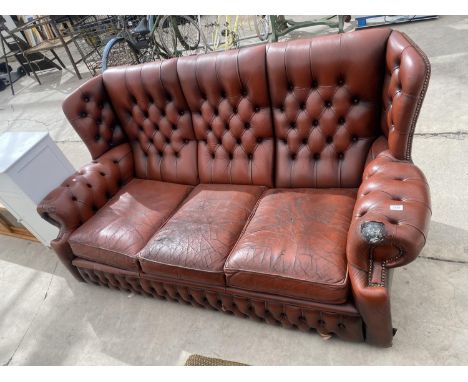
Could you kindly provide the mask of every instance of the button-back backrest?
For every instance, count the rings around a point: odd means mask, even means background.
[[[242,49],[197,56],[178,58],[178,74],[185,97],[191,110],[194,129],[198,144],[198,169],[201,183],[249,184],[273,186],[273,131],[265,65],[265,46],[258,46]]]
[[[198,183],[197,158],[197,145],[192,126],[191,115],[182,92],[177,74],[177,59],[160,62],[147,63],[135,66],[111,68],[104,72],[104,83],[112,103],[133,150],[135,167],[135,176],[139,178],[194,185]]]
[[[276,187],[356,187],[360,184],[365,161],[373,141],[380,134],[380,114],[382,87],[385,65],[385,52],[387,39],[390,33],[390,29],[379,29],[316,37],[309,40],[298,40],[268,45],[266,58],[269,87],[272,104],[276,143]]]

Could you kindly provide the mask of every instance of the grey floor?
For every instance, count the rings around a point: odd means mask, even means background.
[[[420,118],[414,143],[413,159],[425,172],[432,189],[433,216],[427,245],[418,260],[395,271],[392,302],[394,325],[399,329],[392,348],[381,349],[362,344],[353,344],[334,339],[325,342],[317,335],[288,330],[182,305],[123,293],[76,282],[69,275],[50,249],[36,243],[0,236],[0,365],[178,365],[188,353],[197,353],[257,365],[393,365],[468,364],[468,140],[468,64],[468,17],[442,17],[438,20],[404,25],[397,28],[408,33],[428,55],[432,64],[432,78]],[[0,131],[47,130],[76,168],[90,161],[89,154],[60,111],[63,98],[81,83],[70,71],[40,74],[44,85],[38,86],[31,78],[25,78],[16,84],[18,94],[13,98],[8,90],[0,93]]]

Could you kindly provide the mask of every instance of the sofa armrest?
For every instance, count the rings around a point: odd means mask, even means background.
[[[39,203],[37,210],[41,217],[60,229],[58,237],[52,241],[51,245],[67,268],[78,278],[80,277],[72,265],[73,255],[68,244],[68,238],[72,232],[89,219],[115,195],[121,187],[133,178],[134,171],[132,150],[129,144],[125,143],[110,150],[66,179],[61,185],[52,191]]]
[[[384,262],[386,267],[390,268],[404,265],[414,260],[425,244],[431,213],[429,187],[423,174],[415,165],[408,161],[398,160],[391,155],[389,151],[384,151],[366,167],[363,177],[363,181],[359,189],[351,225],[348,236],[348,262],[362,269],[368,269],[369,259],[365,254],[372,250],[375,259]]]
[[[415,259],[425,244],[431,213],[429,188],[423,173],[411,162],[397,159],[387,151],[382,151],[364,170],[363,181],[359,189],[352,220],[348,234],[347,249],[348,269],[355,303],[366,325],[366,342],[380,346],[390,346],[394,332],[392,327],[390,301],[389,268],[405,265]]]

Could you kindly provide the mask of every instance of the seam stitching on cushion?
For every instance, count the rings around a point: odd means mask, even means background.
[[[226,263],[228,262],[230,257],[237,245],[240,240],[240,239],[244,234],[258,207],[265,194],[268,190],[269,189],[265,187],[265,188],[261,194],[260,194],[259,198],[253,208],[240,234],[234,244],[225,260],[224,266],[223,267],[223,271],[225,271],[226,267]],[[265,186],[260,186],[263,187]]]
[[[232,268],[225,268],[232,276],[241,272],[247,273],[255,275],[259,275],[293,281],[298,281],[302,283],[309,284],[326,285],[338,290],[343,288],[347,286],[347,276],[346,271],[344,277],[337,282],[331,283],[315,281],[307,280],[300,278],[292,277],[276,274],[271,273],[267,273],[239,268],[234,269]]]

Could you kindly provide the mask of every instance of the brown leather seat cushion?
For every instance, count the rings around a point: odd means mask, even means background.
[[[225,261],[241,232],[265,188],[260,186],[224,185],[213,185],[201,184],[195,188],[181,207],[151,239],[139,255],[140,263],[142,270],[147,273],[221,285],[225,285],[225,280],[223,268]]]
[[[228,286],[244,289],[312,300],[325,303],[343,303],[347,300],[348,290],[347,264],[345,251],[347,235],[357,192],[353,189],[274,189],[265,193],[244,233],[243,233],[225,264],[225,272]]]
[[[120,190],[113,198],[90,219],[76,230],[70,237],[69,241],[75,255],[87,259],[124,269],[139,270],[136,256],[138,252],[192,190],[192,186],[138,179],[134,179]]]

